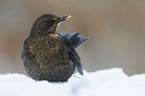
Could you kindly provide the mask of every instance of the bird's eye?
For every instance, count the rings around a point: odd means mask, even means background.
[[[58,20],[46,20],[46,23],[53,23]]]
[[[52,20],[54,22],[58,20]]]

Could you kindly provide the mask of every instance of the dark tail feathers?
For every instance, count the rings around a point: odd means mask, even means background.
[[[71,43],[73,47],[73,48],[77,48],[80,44],[89,39],[87,38],[83,38],[80,36],[78,35],[81,33],[77,32],[78,33],[71,33],[73,34],[66,33],[61,35],[63,36],[67,38],[68,38]]]

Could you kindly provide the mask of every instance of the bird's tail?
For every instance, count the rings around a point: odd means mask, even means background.
[[[80,44],[89,39],[87,38],[82,38],[79,34],[79,32],[75,33],[71,33],[73,34],[66,33],[61,35],[63,36],[67,38],[68,38],[71,43],[73,47],[73,48],[77,48]]]

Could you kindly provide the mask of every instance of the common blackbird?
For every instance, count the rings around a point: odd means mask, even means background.
[[[69,15],[67,15],[60,17],[50,14],[47,14],[40,16],[34,23],[31,30],[31,31],[28,37],[25,39],[23,47],[22,55],[21,57],[23,60],[24,67],[28,75],[32,78],[37,81],[40,80],[46,80],[50,82],[64,82],[68,80],[70,78],[74,71],[76,66],[78,71],[82,76],[83,74],[83,72],[79,56],[75,50],[76,46],[77,47],[83,42],[89,38],[81,38],[83,37],[79,36],[79,33],[67,34],[69,33],[62,34],[58,33],[58,27],[61,22],[71,18],[71,16]]]

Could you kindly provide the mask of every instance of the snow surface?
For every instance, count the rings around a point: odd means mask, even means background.
[[[68,82],[62,83],[50,83],[47,81],[35,81],[32,79],[22,74],[1,74],[0,77],[0,96],[145,96],[145,74],[134,75],[132,76],[128,76],[119,68],[114,68],[110,69],[87,73],[86,71],[84,76],[80,76],[78,73],[74,75],[70,78]]]

